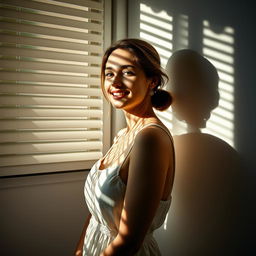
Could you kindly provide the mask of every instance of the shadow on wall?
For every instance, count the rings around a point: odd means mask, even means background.
[[[164,66],[173,52],[180,49],[189,48],[195,50],[209,59],[217,69],[220,78],[218,91],[220,96],[220,102],[212,84],[212,94],[204,88],[200,91],[193,82],[186,87],[187,93],[182,104],[182,94],[179,105],[177,99],[173,107],[175,114],[174,118],[171,111],[160,116],[173,134],[182,130],[183,134],[174,137],[177,156],[177,165],[172,204],[168,219],[160,231],[155,233],[163,256],[179,255],[256,255],[255,237],[251,231],[256,229],[255,220],[256,178],[255,174],[256,166],[255,154],[256,150],[256,117],[254,113],[256,91],[254,74],[255,58],[255,35],[254,31],[255,12],[251,2],[214,0],[197,0],[193,1],[185,0],[129,0],[129,22],[128,31],[129,37],[137,37],[147,40],[155,46],[160,54]],[[208,120],[206,129],[201,129],[213,135],[202,134],[199,129],[201,119],[202,125]],[[213,103],[201,102],[200,94],[208,93],[208,100]],[[187,129],[183,133],[183,122],[176,121],[182,119],[188,121],[191,117]],[[246,168],[241,164],[240,155],[246,164]],[[243,245],[243,252],[234,251]],[[197,112],[197,117],[194,108],[205,111]],[[212,109],[211,118],[206,117]],[[239,154],[230,145],[234,145]]]
[[[157,233],[157,239],[163,255],[250,255],[245,253],[246,249],[243,248],[248,225],[243,221],[249,217],[243,215],[247,212],[243,205],[245,198],[244,183],[245,177],[241,177],[245,172],[238,154],[231,146],[224,141],[212,135],[201,133],[200,129],[204,128],[212,110],[218,106],[219,95],[218,90],[218,73],[212,64],[205,58],[193,50],[181,50],[174,53],[168,62],[167,69],[170,76],[170,90],[174,96],[173,113],[177,119],[185,121],[188,127],[188,132],[174,137],[174,141],[176,153],[176,173],[173,191],[173,202],[164,226]]]

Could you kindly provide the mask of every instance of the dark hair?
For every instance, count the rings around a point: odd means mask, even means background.
[[[166,109],[171,105],[172,101],[172,97],[168,91],[161,89],[164,85],[167,79],[168,82],[168,77],[166,73],[162,70],[160,62],[160,58],[158,53],[154,47],[150,44],[140,39],[124,39],[119,41],[118,41],[108,48],[105,53],[102,60],[101,73],[101,85],[103,88],[104,78],[104,74],[107,60],[113,51],[117,49],[124,49],[129,51],[135,56],[135,60],[140,67],[144,72],[147,78],[154,78],[157,82],[155,88],[153,89],[154,93],[151,97],[152,106],[156,109],[162,111]]]

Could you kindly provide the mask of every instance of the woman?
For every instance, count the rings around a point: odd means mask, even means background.
[[[89,174],[85,184],[85,196],[88,207],[91,214],[87,219],[77,250],[76,255],[110,256],[115,255],[161,255],[158,246],[152,235],[154,230],[162,225],[169,208],[171,200],[171,193],[174,176],[174,152],[171,134],[154,113],[153,107],[159,110],[164,110],[170,106],[172,99],[168,92],[160,89],[163,85],[165,74],[161,71],[159,54],[151,45],[139,39],[124,39],[111,46],[106,52],[103,58],[101,74],[103,92],[108,101],[116,108],[124,110],[127,126],[118,133],[112,146],[103,158],[96,162]]]

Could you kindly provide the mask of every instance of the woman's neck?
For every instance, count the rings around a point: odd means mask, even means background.
[[[128,131],[133,129],[133,128],[142,126],[143,125],[150,119],[157,118],[156,114],[154,112],[152,108],[151,111],[147,111],[143,113],[137,114],[135,114],[125,111],[124,112],[127,125],[127,129]]]

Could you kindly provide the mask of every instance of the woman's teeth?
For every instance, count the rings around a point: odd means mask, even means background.
[[[112,94],[114,98],[121,98],[127,95],[129,93],[126,91],[115,91],[110,94]]]
[[[113,96],[120,96],[125,95],[125,92],[116,92],[111,94],[115,95]]]

